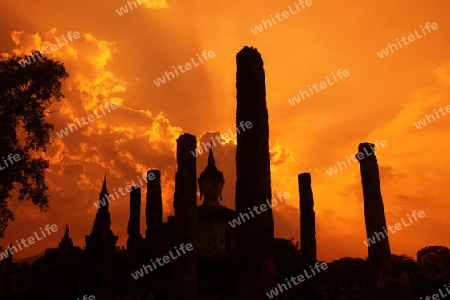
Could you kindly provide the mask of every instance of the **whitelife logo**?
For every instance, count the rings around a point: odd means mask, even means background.
[[[74,127],[76,131],[77,129],[82,127],[77,117],[78,128],[75,123],[67,123],[67,127],[66,127],[58,132],[55,132],[57,136],[62,139],[63,137],[68,135],[70,129],[70,132],[74,132],[73,131],[72,127]],[[81,117],[81,121],[82,120],[84,125],[87,125],[92,122],[96,120],[95,117],[100,118],[106,114],[104,110],[104,108],[101,108],[103,115],[99,115],[97,114],[97,110],[94,110],[95,118],[93,114],[88,115],[87,119],[89,123],[86,123],[85,118],[86,117]],[[111,108],[107,102],[105,107],[108,112],[111,112],[111,109],[115,111],[118,107],[115,103],[111,103]]]
[[[367,241],[368,242],[364,241],[362,242],[368,247],[376,243],[376,242],[389,236],[388,232],[388,228],[392,233],[394,233],[402,229],[402,224],[400,223],[396,223],[395,226],[396,231],[392,229],[393,225],[389,225],[388,224],[387,229],[383,226],[384,231],[384,235],[383,232],[375,232],[372,238],[368,238]],[[416,220],[414,221],[418,221],[417,216],[420,218],[426,217],[424,211],[418,211],[420,212],[412,211],[412,217]],[[406,227],[410,226],[413,222],[409,214],[407,214],[408,220],[409,218],[410,223],[405,223],[404,219],[402,217],[401,220],[403,224],[405,228]]]
[[[38,48],[38,52],[33,52],[30,56],[26,57],[21,61],[19,61],[19,64],[23,67],[24,67],[31,64],[31,59],[32,57],[34,63],[36,61],[35,56],[36,56],[38,60],[45,56],[44,54],[40,52],[40,48]],[[45,53],[50,54],[58,49],[56,45],[57,44],[50,44],[50,49],[53,52],[48,52],[47,47],[49,47],[49,46],[44,46],[43,49]],[[56,38],[59,48],[61,48],[67,45],[69,43],[68,42],[64,36],[63,34],[62,36],[63,41],[64,40],[65,44],[61,44],[58,38]],[[73,34],[73,38],[76,39],[80,38],[80,34],[77,30]],[[67,37],[71,42],[73,41],[72,36],[72,31],[67,32]],[[40,54],[41,56],[38,55]]]
[[[163,76],[154,80],[153,81],[158,88],[161,84],[166,84],[166,78],[165,80],[166,77],[169,82],[171,79],[176,79],[174,73],[170,71],[168,72],[166,71]],[[179,69],[181,73],[185,73],[193,68],[190,62],[184,64],[184,66],[186,70],[183,70],[183,66],[179,64],[177,68]],[[215,54],[213,50],[209,50],[206,54],[206,50],[205,50],[201,53],[206,62],[208,59],[206,55],[207,54],[209,58],[214,58]],[[198,64],[197,65],[193,57],[192,59],[191,57],[191,61],[194,66],[194,67],[198,66],[203,63],[203,61],[198,53],[197,52],[197,56],[200,63]],[[177,76],[180,76],[174,65],[173,69]],[[172,78],[169,77],[171,74]]]
[[[145,275],[150,273],[146,270],[148,270],[152,271],[158,269],[155,263],[152,258],[150,263],[154,266],[143,264],[141,269],[136,271],[134,274],[132,272],[131,276],[136,280],[137,280]],[[162,258],[163,263],[161,263],[161,258],[157,258],[155,259],[159,266],[164,266],[164,264],[168,264],[171,260],[171,257],[173,261],[174,260],[180,257],[181,255],[177,247],[175,247],[175,250],[178,255],[177,257],[173,255],[171,249],[169,252],[170,257],[167,255]],[[191,251],[193,250],[193,246],[190,242],[185,245],[184,243],[180,245],[180,251],[184,254],[188,253],[186,251]],[[145,274],[144,273],[145,270]]]
[[[343,170],[342,165],[346,168],[352,165],[352,163],[349,159],[347,155],[346,157],[348,165],[344,162],[337,161],[337,165],[326,170],[326,173],[330,176],[332,176],[334,171],[334,173],[338,173],[338,167],[342,170]],[[367,152],[366,148],[364,148],[365,155],[363,152],[359,152],[356,156],[356,158],[354,155],[350,155],[350,157],[354,162],[358,162],[358,160],[362,160],[366,157],[373,155],[373,154],[375,150],[373,146],[371,146],[372,149],[372,153]],[[378,142],[383,148],[388,145],[386,140],[382,140],[381,142],[377,141],[375,141],[375,147],[378,151],[382,150],[379,147]]]
[[[394,52],[393,47],[395,51],[399,50],[399,49],[395,43],[391,45],[392,44],[388,43],[387,47],[379,52],[375,53],[381,58],[385,58],[384,57],[389,55],[389,50],[390,48],[392,54]],[[408,35],[408,43],[403,35],[401,39],[405,46],[412,42],[414,42],[416,38],[419,39],[423,37],[423,36],[418,33],[417,30],[414,30],[415,35],[413,34]],[[425,27],[429,33],[431,32],[430,27],[434,30],[438,30],[438,24],[434,21],[430,26],[430,22],[425,23]],[[421,24],[420,27],[422,30],[423,35],[428,35],[422,26]],[[398,38],[396,38],[398,44],[402,49],[402,45]]]
[[[426,298],[420,297],[420,300],[439,300],[446,297],[450,295],[450,288],[447,283],[443,285],[448,294],[444,294],[441,289],[440,287],[438,290],[439,294],[436,293],[430,296],[428,295],[424,297]]]
[[[40,237],[38,233],[34,231],[34,238],[33,236],[29,237],[28,238],[27,240],[23,239],[19,242],[20,241],[16,240],[17,247],[21,250],[22,250],[21,244],[26,248],[33,244],[37,241],[39,241],[46,237],[44,230],[45,230],[49,236],[53,232],[57,232],[59,227],[55,224],[51,225],[47,224],[44,229],[40,228],[42,236]],[[13,254],[13,249],[16,254],[19,250],[14,246],[9,246],[8,249],[3,252],[0,251],[0,261],[4,260],[3,259],[8,257]],[[28,240],[28,244],[26,243]]]
[[[316,92],[320,92],[320,91],[325,89],[329,86],[331,86],[335,84],[339,80],[335,77],[337,76],[342,80],[344,80],[342,76],[346,77],[350,76],[350,72],[346,69],[341,73],[341,69],[340,68],[335,76],[333,71],[332,75],[334,79],[334,83],[330,81],[330,80],[327,75],[326,80],[328,82],[321,82],[318,84],[313,84],[312,87],[309,84],[308,87],[312,97],[312,95],[314,95],[313,87]],[[300,90],[298,94],[291,99],[288,99],[288,102],[293,106],[297,103],[301,103],[300,95],[304,101],[305,99],[305,93],[308,98],[310,97],[309,92]],[[316,87],[319,86],[321,90],[320,90]]]
[[[94,300],[96,299],[94,295],[90,295],[89,297],[86,295],[85,294],[81,300]],[[80,300],[78,297],[77,300]]]
[[[290,280],[286,278],[285,280],[290,289],[292,287],[289,281],[290,281],[295,285],[297,285],[303,282],[307,279],[311,278],[316,275],[322,271],[327,269],[328,265],[324,262],[322,263],[316,262],[314,268],[310,265],[310,270],[312,274],[310,276],[305,268],[304,273],[306,275],[298,275],[296,279],[293,275]],[[266,295],[271,299],[277,296],[283,292],[283,287],[287,292],[288,288],[286,284],[282,284],[278,283],[276,288],[271,290],[268,292],[266,292]],[[317,272],[317,274],[314,270],[315,268]],[[298,282],[296,280],[297,278]]]
[[[93,203],[96,208],[98,209],[103,206],[106,206],[106,201],[111,204],[111,201],[114,201],[120,197],[117,192],[115,188],[114,189],[114,195],[112,194],[104,195],[97,203]],[[143,181],[144,179],[144,184],[142,181],[140,176],[138,174],[137,179],[139,180],[140,186],[141,186],[148,183],[148,180],[152,181],[156,178],[155,174],[150,171],[146,174],[145,172],[142,176]],[[118,190],[122,196],[124,196],[132,190],[138,187],[134,181],[134,180],[135,179],[131,180],[132,185],[126,185],[125,188],[125,193],[122,191],[124,190],[121,186]]]
[[[259,215],[260,214],[270,208],[278,204],[278,203],[275,197],[273,197],[273,204],[270,203],[269,199],[266,199],[267,206],[266,204],[260,204],[259,209],[262,211],[258,211],[257,205],[252,208],[254,209],[248,208],[249,214],[250,212],[251,217],[246,213],[240,213],[238,217],[228,222],[232,228],[234,228],[238,225],[241,225],[241,219],[243,223],[244,222],[246,221],[244,217],[247,217],[247,220],[251,220],[250,219],[255,217],[255,216],[252,211],[253,210]],[[282,193],[280,191],[278,194],[278,198],[282,203],[283,201],[283,197],[289,200],[290,196],[289,192]]]
[[[3,157],[2,157],[5,167],[2,167],[0,163],[0,171],[5,169],[7,167],[13,164],[16,162],[20,161],[20,155],[18,154],[9,154],[6,159]],[[11,163],[9,165],[8,162],[5,160],[7,160]]]
[[[167,3],[165,1],[157,0],[152,0],[151,5],[152,8],[165,8],[167,7]],[[121,16],[126,13],[128,13],[128,8],[126,4],[125,6],[121,7],[117,10],[116,11],[119,16]],[[138,6],[135,1],[127,1],[127,3],[131,10],[138,7]],[[139,0],[136,1],[139,3],[139,6],[142,5],[141,1]],[[150,0],[142,0],[142,2],[146,3]],[[131,4],[135,5],[134,6],[134,8],[133,8]]]
[[[422,120],[420,120],[416,123],[413,124],[418,128],[416,129],[422,129],[420,128],[427,126],[427,120],[430,125],[431,121],[430,118],[432,118],[433,122],[437,120],[436,119],[431,113],[431,115],[425,114],[425,118]],[[444,112],[444,108],[440,107],[439,110],[439,112],[443,115],[441,116],[446,116],[448,112],[449,114],[450,112],[450,105],[446,105],[445,109],[447,113]],[[440,119],[440,117],[436,109],[433,109],[435,114],[436,114],[437,119]]]
[[[288,5],[289,11],[284,11],[280,14],[281,13],[276,13],[275,16],[276,17],[278,21],[282,21],[293,15],[294,15],[303,10],[306,8],[305,5],[308,7],[312,5],[312,0],[306,0],[305,2],[302,0],[298,0],[299,3],[295,2],[294,3],[295,6],[297,10],[296,11],[291,8],[292,7]],[[267,25],[268,23],[271,27],[276,24],[277,24],[273,16],[269,15],[272,21],[271,23],[270,20],[262,20],[262,22],[260,25],[253,27],[255,28],[250,29],[253,34],[255,35],[264,30],[263,27],[263,24],[265,29],[268,29]],[[299,4],[302,8],[302,10],[300,9]],[[280,17],[281,14],[281,19]],[[273,25],[272,24],[273,21]]]
[[[211,136],[211,144],[209,146],[203,142],[201,146],[193,151],[190,151],[194,157],[196,157],[201,154],[207,152],[211,147],[212,149],[212,144],[216,147],[215,139],[217,141],[219,146],[222,142],[222,140],[224,140],[228,139],[228,134],[225,133],[220,136],[221,135],[216,135],[214,139]],[[254,126],[253,125],[250,121],[241,121],[239,125],[240,129],[241,128],[242,132],[243,132],[247,131],[244,128],[250,129]],[[231,137],[236,137],[238,133],[240,135],[240,131],[237,126],[236,129],[236,134],[232,134],[231,128],[228,130],[231,135]]]

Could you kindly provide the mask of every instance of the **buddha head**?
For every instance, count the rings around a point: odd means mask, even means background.
[[[205,169],[200,175],[198,182],[200,190],[200,201],[204,195],[205,200],[205,204],[218,204],[218,198],[222,199],[222,191],[225,180],[224,179],[223,173],[218,170],[215,164],[215,160],[213,156],[212,147],[211,146],[208,158],[208,164]]]

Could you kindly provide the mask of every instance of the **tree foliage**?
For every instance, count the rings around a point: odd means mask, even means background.
[[[25,57],[14,57],[0,59],[0,166],[5,169],[0,169],[0,238],[10,222],[14,220],[14,215],[8,206],[8,198],[11,198],[13,189],[18,191],[18,200],[30,200],[42,210],[48,209],[48,188],[45,182],[45,171],[49,166],[49,161],[42,158],[42,152],[46,152],[46,146],[50,144],[50,132],[55,127],[45,120],[50,105],[64,97],[61,91],[61,80],[69,76],[63,64],[44,57],[24,67],[18,63]],[[19,154],[20,160],[11,162],[7,157],[11,155]]]
[[[440,259],[441,259],[444,270],[444,277],[449,278],[450,278],[450,249],[444,246],[440,246],[436,245],[434,246],[428,246],[421,249],[417,252],[417,260],[419,264],[421,264],[421,260],[424,255],[431,252],[436,254],[439,255]]]
[[[298,276],[301,269],[300,264],[300,254],[299,243],[294,244],[293,239],[275,238],[274,241],[275,266],[277,273],[277,278],[278,282],[284,282],[285,278],[288,278],[292,276]]]

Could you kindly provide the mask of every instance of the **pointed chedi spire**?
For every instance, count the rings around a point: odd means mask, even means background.
[[[104,180],[102,186],[102,188],[99,195],[98,210],[101,211],[108,211],[109,201],[110,203],[109,198],[110,196],[107,190],[106,183],[106,171],[104,175]]]
[[[81,294],[96,295],[106,293],[106,291],[109,286],[109,278],[108,274],[111,272],[112,262],[112,255],[115,250],[115,245],[119,236],[114,235],[111,229],[111,219],[109,209],[110,196],[106,187],[106,174],[105,172],[102,188],[99,197],[99,201],[98,210],[95,217],[93,227],[90,235],[85,236],[86,247],[84,255],[85,263],[85,270],[81,284]]]
[[[102,196],[106,194],[107,195],[109,194],[106,187],[106,171],[104,175],[104,180],[101,192],[100,193],[100,200]]]
[[[109,201],[109,194],[107,190],[106,183],[106,173],[105,171],[104,178],[104,179],[101,191],[100,190],[99,199],[98,206],[97,206],[99,211],[108,211]]]
[[[99,197],[99,201],[98,210],[95,217],[93,231],[94,233],[102,235],[101,231],[109,232],[111,231],[110,226],[111,222],[109,208],[109,202],[111,202],[112,195],[109,195],[106,185],[106,174],[105,174],[103,183],[101,191]]]
[[[69,238],[69,226],[70,225],[66,224],[64,236],[64,238]]]
[[[213,155],[212,146],[212,141],[210,145],[210,150],[208,158],[208,166],[215,166],[215,160]]]
[[[58,248],[63,251],[62,252],[61,254],[65,257],[69,255],[69,252],[73,246],[73,244],[72,240],[69,236],[69,225],[67,224],[66,223],[64,235],[60,242]]]

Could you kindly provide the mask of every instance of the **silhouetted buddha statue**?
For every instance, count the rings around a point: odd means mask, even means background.
[[[200,175],[198,182],[200,190],[200,200],[204,199],[203,204],[197,207],[198,219],[198,248],[199,260],[203,261],[208,260],[221,260],[229,258],[231,254],[235,249],[234,232],[228,222],[232,220],[235,216],[234,210],[227,208],[219,203],[219,197],[222,201],[222,190],[225,182],[223,174],[217,169],[211,147],[208,158],[208,164],[205,169]]]

